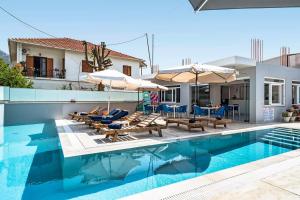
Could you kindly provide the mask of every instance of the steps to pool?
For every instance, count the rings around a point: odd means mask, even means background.
[[[271,130],[267,133],[263,135],[260,139],[262,142],[274,145],[285,147],[293,149],[297,149],[300,148],[300,130],[297,129],[283,128],[278,127]]]

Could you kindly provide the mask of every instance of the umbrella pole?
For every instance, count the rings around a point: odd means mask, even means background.
[[[139,110],[140,100],[140,96],[139,92],[140,92],[138,88],[138,99],[137,112]]]
[[[197,90],[198,83],[197,85],[198,81],[198,73],[196,73],[195,86],[195,94],[196,92],[195,97],[195,103],[197,106],[197,97],[198,99]],[[195,122],[196,116],[195,110],[193,107],[194,116],[194,120]]]
[[[110,111],[110,102],[111,96],[110,98],[111,92],[111,81],[110,79],[110,84],[108,94],[108,114]]]

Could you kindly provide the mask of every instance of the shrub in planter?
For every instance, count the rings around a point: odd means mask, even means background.
[[[288,113],[290,112],[283,112],[282,115],[284,122],[289,122],[291,118],[290,114]]]
[[[293,114],[295,110],[292,108],[288,109],[287,110],[288,116],[291,117],[292,117]]]
[[[296,118],[297,118],[298,114],[297,112],[293,112],[292,117],[290,119],[291,122],[295,122]]]

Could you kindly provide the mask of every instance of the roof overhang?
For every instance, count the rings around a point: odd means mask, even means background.
[[[207,64],[224,67],[232,68],[237,69],[241,69],[245,68],[252,67],[256,66],[256,61],[252,59],[247,58],[238,56],[231,56],[233,57],[229,57],[213,61],[205,63]]]
[[[195,11],[208,10],[232,9],[240,9],[259,8],[273,8],[294,7],[300,7],[300,1],[298,0],[189,0],[189,1],[192,5]]]

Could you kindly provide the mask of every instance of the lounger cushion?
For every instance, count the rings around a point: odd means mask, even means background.
[[[108,127],[111,129],[121,129],[122,128],[122,124],[118,124],[117,123],[113,124],[109,124]]]
[[[108,119],[101,120],[101,123],[104,124],[111,124],[112,122],[113,121],[109,119]]]

